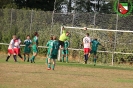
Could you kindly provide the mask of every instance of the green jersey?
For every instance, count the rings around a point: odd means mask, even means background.
[[[68,49],[69,45],[69,43],[70,42],[66,41],[64,43],[64,49]]]
[[[53,40],[53,42],[51,44],[51,50],[50,48],[51,52],[51,55],[58,55],[59,43],[57,40]]]
[[[53,40],[49,40],[46,45],[48,48],[48,55],[50,52],[51,47],[52,48],[51,44],[52,45]]]
[[[35,36],[32,41],[34,42],[32,43],[38,45],[38,38],[39,37]]]
[[[93,51],[97,51],[98,45],[100,45],[100,44],[97,40],[93,40],[92,42],[91,40],[92,45],[92,49]]]
[[[24,41],[25,47],[29,47],[32,43],[32,41],[27,39]]]
[[[70,37],[66,36],[66,31],[64,29],[63,32],[59,38],[59,40],[64,42],[65,41],[70,39],[68,38]]]
[[[38,47],[37,49],[38,43],[38,38],[39,37],[35,36],[32,41],[33,43],[32,48],[33,52],[37,53],[38,51]]]
[[[51,42],[52,44],[53,40],[49,40],[46,45],[49,49],[51,46]]]
[[[24,49],[24,53],[30,53],[31,50],[29,46],[32,44],[32,41],[27,39],[24,41],[25,46]]]

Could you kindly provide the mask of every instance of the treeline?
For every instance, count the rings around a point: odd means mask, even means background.
[[[0,0],[0,8],[8,8],[21,9],[25,8],[23,9],[33,9],[45,11],[51,11],[55,10],[55,12],[62,13],[60,12],[71,13],[76,13],[85,12],[83,13],[92,12],[104,13],[111,14],[115,14],[116,12],[114,10],[114,2],[115,4],[116,0]],[[125,1],[127,2],[127,0],[126,0],[119,0],[124,2]]]
[[[22,9],[22,8],[29,9],[34,9],[46,11],[53,11],[54,7],[54,4],[55,0],[0,0],[0,8],[7,8]]]

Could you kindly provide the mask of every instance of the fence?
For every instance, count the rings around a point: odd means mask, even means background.
[[[90,13],[58,13],[39,11],[32,10],[6,9],[0,9],[0,30],[1,28],[0,35],[0,42],[3,43],[9,43],[10,40],[12,35],[15,34],[19,36],[23,42],[26,36],[27,35],[31,35],[31,38],[34,32],[37,31],[39,32],[39,45],[41,46],[45,46],[47,41],[48,41],[50,36],[52,35],[56,35],[58,38],[60,34],[60,29],[61,25],[77,27],[83,27],[85,26],[91,28],[109,29],[114,30],[133,30],[133,16],[131,15],[130,15],[126,17],[121,17],[116,14],[108,14]],[[111,49],[115,49],[116,45],[116,42],[119,43],[118,37],[121,38],[121,41],[124,41],[122,46],[120,47],[124,46],[129,43],[132,45],[133,41],[129,39],[132,37],[132,33],[128,34],[124,34],[121,36],[121,34],[116,32],[117,33],[113,34],[110,32],[108,32],[108,36],[111,36],[108,38],[113,41],[111,44]],[[81,48],[79,45],[75,46],[74,42],[70,42],[72,43],[70,47],[73,48],[73,47],[77,49]],[[0,50],[6,50],[7,48],[6,46],[2,46],[1,45]],[[41,54],[42,53],[44,53],[47,51],[44,49],[40,49]],[[83,37],[82,32],[77,30],[76,32],[79,32],[81,37]],[[123,52],[127,52],[128,49],[125,48],[124,50],[123,48]],[[101,33],[104,34],[99,36],[104,36],[107,34],[105,33]],[[128,39],[123,37],[126,36],[128,35]],[[76,37],[80,36],[78,34],[74,36]],[[97,34],[97,31],[96,33],[95,30],[93,34]],[[132,53],[132,50],[129,52]]]

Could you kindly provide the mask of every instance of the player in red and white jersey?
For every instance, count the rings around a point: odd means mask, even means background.
[[[17,37],[14,41],[14,53],[20,57],[21,59],[22,61],[23,59],[23,58],[20,53],[20,46],[21,40],[18,38]]]
[[[8,49],[8,55],[6,61],[8,61],[8,60],[12,54],[16,63],[17,62],[16,55],[14,52],[14,40],[16,39],[16,35],[11,36],[14,38],[10,41],[10,43]]]
[[[84,52],[84,60],[85,64],[87,64],[88,58],[88,56],[91,50],[91,40],[89,36],[89,33],[86,33],[86,35],[83,39]]]
[[[17,56],[20,52],[19,51],[19,44],[21,42],[17,39],[15,39],[14,42],[14,52]]]

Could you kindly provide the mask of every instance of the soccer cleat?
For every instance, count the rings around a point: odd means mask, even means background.
[[[47,70],[51,70],[51,68],[47,68]]]
[[[85,64],[87,64],[87,61],[85,61]]]
[[[29,62],[29,60],[26,61]]]
[[[23,60],[25,59],[21,58],[22,61],[25,61]]]
[[[6,62],[8,62],[8,59],[6,59]]]
[[[33,63],[32,59],[31,62],[32,63]]]

